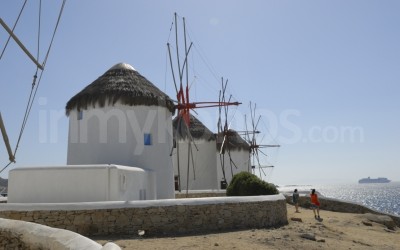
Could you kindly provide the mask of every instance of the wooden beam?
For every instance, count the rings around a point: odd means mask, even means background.
[[[9,156],[9,159],[10,161],[15,163],[15,158],[12,152],[10,144],[8,138],[3,121],[2,119],[1,112],[0,113],[0,129],[3,136],[3,139],[5,143]]]
[[[0,23],[9,34],[20,47],[31,60],[36,64],[38,68],[42,70],[44,69],[43,67],[33,56],[26,48],[16,36],[13,32],[1,18],[0,19]]]

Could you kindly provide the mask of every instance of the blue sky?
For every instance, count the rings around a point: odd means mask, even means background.
[[[9,168],[34,165],[61,165],[66,163],[68,120],[64,113],[65,104],[74,95],[119,61],[129,63],[162,90],[174,98],[174,90],[167,62],[167,44],[174,11],[186,18],[190,37],[195,45],[191,64],[196,73],[191,91],[192,99],[196,101],[217,101],[220,83],[218,79],[222,76],[229,79],[228,92],[243,105],[229,110],[233,118],[232,129],[244,130],[244,115],[249,115],[249,102],[257,103],[257,112],[263,116],[259,128],[265,135],[261,143],[279,143],[282,148],[265,150],[271,157],[262,161],[276,166],[265,179],[276,184],[312,184],[342,182],[356,182],[359,178],[384,176],[394,180],[400,180],[399,160],[400,118],[398,110],[400,106],[400,32],[398,28],[400,5],[398,1],[219,1],[112,1],[94,0],[78,1],[68,0],[27,126],[17,153],[17,163]],[[33,64],[12,40],[0,62],[0,108],[13,148],[16,143],[35,68]],[[15,32],[30,51],[36,55],[38,1],[29,1]],[[56,19],[61,1],[43,1],[40,58],[44,57]],[[11,27],[24,1],[6,0],[0,2],[0,17]],[[199,111],[198,117],[215,132],[217,109]],[[0,142],[0,164],[8,164],[5,146]],[[0,27],[0,46],[2,50],[8,34]],[[7,177],[7,170],[0,177]]]

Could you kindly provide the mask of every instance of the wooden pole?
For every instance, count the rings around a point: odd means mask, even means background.
[[[9,155],[9,158],[10,162],[14,162],[15,164],[15,158],[12,152],[8,137],[6,132],[4,124],[2,119],[1,112],[0,113],[0,128],[3,138],[4,141]]]
[[[31,60],[36,64],[38,68],[42,70],[44,69],[43,67],[34,57],[26,48],[16,36],[13,32],[1,18],[0,19],[0,23],[9,34],[20,47]]]

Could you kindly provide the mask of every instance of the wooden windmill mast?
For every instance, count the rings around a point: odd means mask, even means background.
[[[33,78],[32,86],[25,113],[21,128],[16,145],[14,151],[12,151],[1,114],[0,115],[0,128],[4,142],[6,146],[9,157],[10,162],[4,167],[0,171],[0,173],[6,169],[11,163],[15,163],[16,155],[22,135],[34,101],[38,87],[40,83],[50,51],[64,8],[66,0],[62,0],[62,2],[58,17],[49,46],[48,47],[46,55],[42,63],[39,62],[39,47],[41,24],[41,4],[39,4],[39,12],[38,33],[37,31],[38,39],[38,43],[37,58],[35,58],[19,39],[14,32],[14,30],[25,7],[25,2],[22,7],[19,15],[12,28],[9,27],[1,17],[0,20],[0,24],[9,35],[7,41],[4,46],[2,53],[0,55],[0,61],[12,37],[15,42],[21,49],[30,59],[36,66],[36,72]],[[39,69],[40,71],[39,78],[37,84],[36,81],[38,75]]]
[[[255,174],[255,169],[258,168],[260,173],[260,178],[262,178],[261,173],[263,173],[265,177],[267,175],[263,169],[266,168],[272,168],[275,166],[271,165],[261,165],[260,160],[260,154],[267,156],[267,154],[262,151],[263,148],[276,147],[280,147],[280,145],[266,144],[259,144],[257,141],[256,135],[260,133],[258,129],[258,125],[261,119],[261,115],[256,118],[256,105],[255,103],[253,108],[251,101],[250,103],[250,107],[251,123],[252,128],[249,131],[247,128],[247,121],[245,122],[246,128],[245,136],[247,137],[247,140],[250,146],[250,153],[249,168],[251,167],[253,174]],[[246,116],[245,119],[246,121]]]
[[[14,162],[15,164],[15,157],[12,151],[9,141],[3,121],[1,114],[1,111],[0,114],[0,128],[3,138],[9,157],[10,162]]]
[[[189,139],[188,145],[187,186],[187,192],[189,187],[189,174],[190,162],[192,162],[193,170],[194,172],[194,162],[192,148],[193,139],[190,133],[190,111],[195,109],[204,108],[217,107],[242,104],[238,102],[227,102],[219,100],[218,102],[209,101],[207,102],[191,102],[189,93],[190,93],[189,79],[188,56],[194,43],[191,42],[189,46],[187,42],[185,18],[183,16],[183,25],[184,57],[182,66],[179,51],[177,16],[177,13],[174,14],[175,26],[175,35],[176,57],[176,61],[178,73],[178,80],[175,74],[174,66],[170,43],[167,44],[171,71],[176,93],[177,101],[176,105],[178,120],[178,126],[180,126],[180,120],[183,120],[184,127]],[[181,191],[180,178],[181,177],[180,170],[179,143],[176,143],[177,155],[178,180],[179,186],[179,191]],[[176,131],[176,136],[180,131]]]
[[[234,173],[233,168],[237,169],[238,167],[233,160],[231,154],[231,146],[233,145],[232,138],[237,133],[230,129],[230,122],[228,125],[228,106],[221,106],[219,108],[218,131],[217,137],[218,143],[220,143],[219,155],[222,173],[223,175],[223,180],[225,183],[227,179],[226,174],[225,164],[226,154],[228,155],[229,162],[232,178]],[[225,96],[228,80],[224,81],[222,77],[222,87],[219,96],[219,101],[222,103],[226,102]],[[227,102],[230,103],[232,97],[231,94]],[[222,122],[222,114],[224,117],[224,122]]]

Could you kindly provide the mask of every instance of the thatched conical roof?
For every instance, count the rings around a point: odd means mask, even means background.
[[[225,149],[234,150],[250,150],[250,146],[249,145],[235,130],[229,129],[227,133],[226,134],[226,138],[224,143],[224,147]],[[217,150],[220,151],[221,147],[224,137],[224,133],[222,132],[216,135],[217,141]]]
[[[190,122],[189,129],[191,136],[195,139],[201,139],[209,141],[216,141],[215,134],[210,131],[206,126],[195,117],[194,116],[190,114]],[[178,136],[179,139],[187,139],[189,135],[187,131],[188,131],[185,123],[183,118],[179,117],[179,115],[174,118],[173,123],[173,129],[174,137]]]
[[[69,100],[66,106],[66,113],[68,116],[70,111],[75,109],[80,110],[86,109],[91,106],[93,107],[98,106],[103,107],[106,105],[113,105],[118,102],[131,106],[135,105],[156,106],[160,106],[165,107],[173,113],[175,109],[173,102],[169,97],[155,86],[148,80],[136,71],[131,65],[124,63],[119,63],[108,70],[101,76]]]

